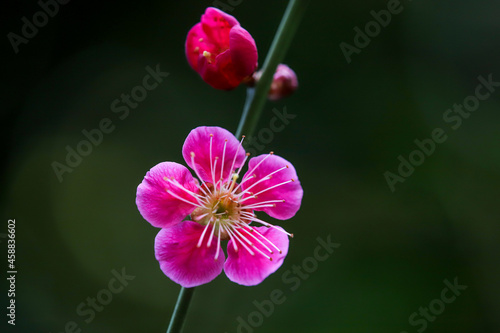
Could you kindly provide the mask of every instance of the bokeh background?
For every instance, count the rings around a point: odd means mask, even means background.
[[[410,326],[409,316],[441,296],[445,279],[467,285],[467,289],[425,328],[426,332],[500,332],[500,247],[499,243],[500,91],[495,91],[455,132],[441,119],[445,111],[474,93],[480,75],[500,82],[500,3],[493,1],[402,1],[403,10],[348,63],[338,45],[342,42],[353,44],[355,26],[362,28],[373,19],[369,11],[387,9],[386,0],[346,2],[312,1],[285,60],[299,75],[300,88],[295,95],[278,103],[267,103],[259,127],[267,128],[275,107],[297,116],[261,152],[272,150],[294,163],[305,191],[302,208],[292,220],[279,223],[295,235],[283,267],[258,286],[248,288],[231,283],[224,275],[196,290],[184,332],[237,332],[237,317],[246,318],[257,309],[253,302],[266,300],[275,288],[283,291],[286,299],[254,332],[415,332],[423,326]],[[154,257],[153,243],[157,230],[142,219],[135,206],[135,190],[147,170],[163,160],[182,162],[181,147],[190,130],[201,125],[218,125],[235,132],[246,93],[243,86],[231,92],[217,91],[206,85],[186,63],[183,47],[186,33],[212,1],[70,1],[15,54],[6,36],[10,31],[20,35],[23,15],[30,19],[41,8],[35,1],[7,1],[2,8],[1,114],[3,155],[1,200],[3,237],[9,217],[17,220],[17,326],[7,326],[5,314],[7,284],[2,281],[2,332],[63,332],[67,323],[73,320],[83,332],[165,332],[180,287],[163,275]],[[255,38],[262,64],[287,2],[242,0],[228,9]],[[443,127],[449,137],[392,193],[384,177],[385,171],[397,172],[399,155],[406,157],[415,149],[414,139],[425,140],[434,128]],[[71,173],[65,173],[60,183],[50,165],[55,161],[64,162],[67,146],[74,147],[85,138],[81,131],[97,128],[102,118],[110,118],[115,127]],[[171,74],[122,120],[111,109],[111,102],[141,83],[147,66],[156,67]],[[319,237],[328,237],[342,245],[292,292],[282,275],[312,255]],[[108,286],[114,269],[136,277],[88,324],[76,311],[77,306]],[[1,259],[6,264],[6,240],[0,237]]]

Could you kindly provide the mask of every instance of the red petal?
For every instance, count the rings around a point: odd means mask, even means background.
[[[253,74],[257,66],[258,56],[257,48],[254,40],[250,34],[246,30],[239,26],[235,26],[230,32],[230,49],[232,62],[236,73],[241,77],[245,77]]]

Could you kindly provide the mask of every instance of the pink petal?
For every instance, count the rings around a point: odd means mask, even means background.
[[[245,193],[242,205],[247,206],[258,206],[260,202],[263,205],[271,205],[274,207],[261,207],[252,209],[263,211],[275,218],[283,220],[288,219],[294,216],[300,207],[303,194],[303,191],[294,168],[292,164],[281,157],[274,155],[260,155],[249,160],[248,171],[242,179],[241,186],[244,191],[247,190],[253,194]],[[283,202],[264,203],[267,201],[273,201],[275,200],[285,200]],[[257,196],[257,198],[252,198],[252,194]],[[269,175],[272,178],[268,179]]]
[[[238,251],[234,251],[233,240],[228,241],[228,258],[224,266],[224,271],[230,280],[239,284],[247,286],[251,286],[259,284],[268,276],[273,273],[282,265],[283,261],[287,254],[289,245],[288,236],[284,233],[273,228],[261,227],[249,227],[255,230],[252,234],[274,252],[271,255],[268,250],[254,238],[242,231],[241,233],[248,236],[246,238],[252,242],[257,248],[268,256],[272,258],[272,261],[254,249],[254,247],[250,247],[254,254],[254,256],[237,241]],[[273,246],[268,242],[272,242],[281,252],[281,253]],[[262,236],[258,235],[258,231]]]
[[[154,226],[163,228],[171,226],[180,222],[195,209],[194,203],[197,204],[197,200],[190,194],[164,179],[173,177],[182,187],[191,192],[198,193],[198,188],[197,183],[187,168],[179,164],[172,162],[164,162],[154,166],[151,170],[147,172],[142,183],[137,187],[136,203],[140,213],[145,219]],[[172,194],[166,192],[169,190]],[[182,198],[182,200],[174,196]]]
[[[245,77],[253,74],[257,66],[258,56],[257,48],[254,40],[250,34],[245,29],[240,26],[236,26],[231,29],[229,37],[229,42],[232,62],[236,72],[240,77]]]
[[[210,7],[206,9],[204,16],[202,14],[201,21],[202,27],[209,40],[220,48],[224,50],[229,48],[229,35],[230,31],[233,26],[239,25],[238,21],[232,16],[214,7]]]
[[[192,68],[196,71],[198,71],[198,62],[201,55],[205,51],[204,46],[199,40],[205,40],[206,36],[201,27],[201,23],[198,23],[190,29],[187,36],[185,44],[185,51],[188,62]]]
[[[160,264],[161,269],[165,275],[175,282],[186,288],[198,286],[210,282],[222,272],[225,258],[224,254],[216,240],[212,240],[210,248],[206,246],[206,241],[198,248],[197,243],[205,227],[197,223],[190,221],[185,221],[170,228],[163,228],[157,235],[155,241],[155,255]],[[210,226],[203,238],[207,241],[211,231]],[[214,260],[217,249],[219,247],[218,259]]]
[[[237,75],[231,59],[231,54],[229,50],[226,51],[216,56],[214,62],[211,62],[204,57],[200,57],[198,61],[198,72],[203,79],[203,80],[216,89],[229,90],[236,88],[240,84],[244,77]]]
[[[245,151],[236,138],[228,131],[219,127],[206,127],[202,126],[192,130],[186,139],[182,150],[184,159],[189,166],[197,172],[203,181],[213,183],[213,177],[217,183],[221,178],[221,165],[223,165],[223,171],[222,178],[226,181],[231,175],[234,169],[240,167],[244,160],[245,156]],[[212,157],[210,160],[210,143],[212,141]],[[194,152],[194,165],[192,162],[191,153]],[[216,166],[211,168],[211,164]],[[211,141],[211,134],[213,136]]]

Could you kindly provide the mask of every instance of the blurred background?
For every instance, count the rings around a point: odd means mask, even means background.
[[[274,109],[296,115],[260,152],[274,151],[294,163],[305,191],[301,210],[292,220],[276,222],[295,234],[283,267],[256,287],[243,287],[229,281],[223,274],[209,284],[196,288],[184,332],[500,332],[500,292],[499,123],[500,91],[493,91],[455,130],[442,118],[446,111],[475,93],[479,76],[500,82],[500,3],[493,1],[401,1],[401,12],[392,16],[389,24],[371,32],[370,43],[351,54],[349,64],[339,45],[343,42],[355,46],[356,27],[362,30],[375,17],[369,12],[387,9],[387,1],[311,2],[285,60],[298,74],[300,86],[295,95],[279,102],[267,103],[258,128],[268,128]],[[164,160],[182,163],[181,146],[190,130],[201,125],[216,125],[235,132],[245,97],[244,86],[230,92],[212,90],[188,65],[183,52],[186,33],[214,1],[117,1],[95,2],[72,1],[62,6],[34,36],[19,43],[17,55],[8,37],[10,32],[22,36],[23,16],[30,21],[41,8],[35,1],[7,1],[2,10],[1,142],[3,147],[0,244],[2,264],[6,264],[7,219],[16,219],[17,250],[16,326],[6,325],[7,282],[2,278],[2,331],[26,332],[165,332],[180,288],[161,273],[152,246],[158,230],[142,219],[135,205],[135,190],[149,168]],[[219,1],[255,37],[261,65],[286,7],[286,1]],[[392,191],[384,175],[388,171],[398,176],[399,155],[406,159],[417,147],[413,140],[429,139],[434,128],[442,128],[447,137],[404,182],[396,182]],[[85,137],[82,131],[95,130],[106,117],[111,121],[113,130],[59,180],[53,168],[54,161],[66,165],[67,145],[74,150]],[[170,74],[127,114],[113,112],[111,103],[141,84],[149,66]],[[328,239],[341,245],[325,260],[309,267],[319,238]],[[285,299],[269,316],[259,314],[254,301],[263,302],[277,288]],[[468,287],[448,305],[439,301],[446,281],[454,282]],[[122,291],[105,298],[115,270],[133,277]],[[87,299],[99,296],[107,302],[91,317]],[[310,272],[300,277],[292,269],[304,265]],[[430,320],[418,312],[431,305]],[[286,283],[286,272],[297,280]]]

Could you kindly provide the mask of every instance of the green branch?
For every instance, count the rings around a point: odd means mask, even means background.
[[[180,291],[174,311],[168,328],[167,333],[178,333],[182,331],[183,326],[184,322],[194,290],[196,288],[187,288],[181,287],[181,291]]]
[[[247,93],[247,98],[237,131],[235,136],[239,138],[242,134],[251,137],[256,128],[269,92],[273,77],[277,67],[283,60],[307,6],[308,0],[291,0],[281,21],[262,68],[262,74],[255,87],[248,88]]]

